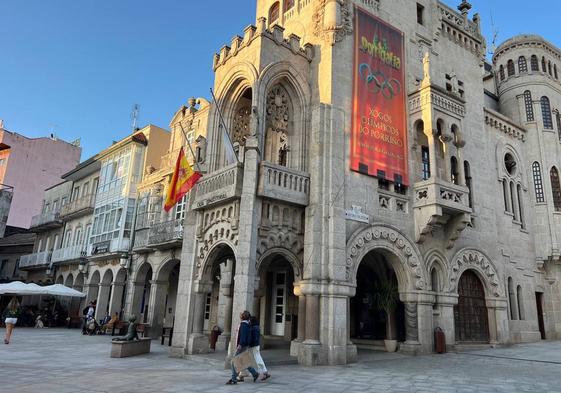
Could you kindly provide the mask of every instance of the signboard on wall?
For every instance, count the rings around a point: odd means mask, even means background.
[[[403,33],[376,17],[355,6],[354,51],[353,105],[351,140],[351,170],[402,184],[408,185],[406,97],[404,62],[404,38]]]

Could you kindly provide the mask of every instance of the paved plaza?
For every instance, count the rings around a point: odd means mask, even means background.
[[[192,356],[186,359],[172,359],[167,356],[167,348],[153,340],[151,354],[132,358],[120,359],[109,359],[110,336],[83,337],[78,330],[48,329],[42,330],[16,329],[12,344],[0,346],[0,380],[5,392],[112,392],[229,392],[233,391],[256,392],[346,392],[561,392],[561,342],[547,342],[496,349],[415,357],[362,350],[359,363],[347,366],[308,368],[279,362],[271,367],[272,379],[263,383],[245,383],[234,386],[224,386],[229,374],[223,368],[224,362],[215,357]],[[267,350],[263,354],[267,361]]]

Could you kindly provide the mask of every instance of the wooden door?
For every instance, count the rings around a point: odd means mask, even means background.
[[[488,313],[485,300],[485,293],[483,285],[475,273],[471,271],[466,271],[461,277],[459,282],[458,291],[459,296],[458,305],[454,307],[455,325],[455,336],[457,342],[489,342],[489,336]]]

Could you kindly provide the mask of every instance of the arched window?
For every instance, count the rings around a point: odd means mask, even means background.
[[[523,296],[522,289],[520,285],[518,285],[517,288],[517,295],[518,311],[519,319],[521,320],[525,320],[524,306],[523,301]]]
[[[524,99],[526,114],[526,118],[527,122],[531,122],[535,121],[532,98],[531,92],[527,89],[524,93]]]
[[[281,3],[277,2],[273,4],[269,10],[269,26],[271,26],[278,22],[280,15],[280,4]]]
[[[548,72],[550,76],[553,76],[552,67],[551,61],[548,61]]]
[[[505,210],[505,212],[510,212],[510,207],[509,202],[510,198],[509,193],[509,187],[508,183],[506,179],[503,179],[502,183],[503,185],[503,195]]]
[[[555,79],[558,79],[558,73],[557,69],[556,64],[553,65],[554,75]]]
[[[515,75],[515,68],[514,63],[512,59],[509,59],[507,63],[507,73],[509,77]]]
[[[545,57],[542,57],[542,70],[544,73],[547,72],[547,66],[546,62]]]
[[[541,99],[541,106],[543,122],[543,125],[545,129],[553,129],[553,125],[551,108],[549,98],[545,96],[544,95]]]
[[[514,221],[519,221],[518,212],[516,201],[516,189],[515,184],[512,180],[510,183],[510,193],[511,201],[510,199],[511,205],[511,212],[514,216]]]
[[[439,274],[438,270],[436,266],[433,266],[431,270],[430,279],[431,277],[431,290],[436,293],[440,292],[440,285]],[[437,309],[438,307],[438,299],[436,296],[434,304],[433,305],[433,309]]]
[[[285,12],[293,8],[295,4],[295,0],[285,0]]]
[[[560,183],[558,169],[557,171],[556,167],[552,167],[550,171],[550,178],[552,189],[553,198],[554,206],[555,211],[561,211],[561,187]]]
[[[420,156],[420,168],[421,180],[425,180],[429,179],[431,175],[430,160],[430,153],[428,143],[428,139],[424,132],[424,124],[422,121],[418,121],[415,128],[416,130],[416,141],[417,145],[421,147]]]
[[[525,73],[528,71],[526,58],[524,56],[520,56],[518,60],[518,63],[519,73]]]
[[[556,123],[558,131],[558,137],[561,142],[561,115],[558,109],[553,112],[555,113]]]
[[[472,177],[470,167],[470,165],[468,161],[464,161],[464,172],[466,185],[469,191],[469,198],[468,196],[469,202],[469,207],[473,209],[473,198],[472,181]]]
[[[544,193],[543,184],[540,165],[538,162],[534,162],[532,165],[533,178],[536,200],[537,203],[544,203],[545,201]]]
[[[516,294],[514,290],[513,281],[511,277],[509,277],[507,281],[508,283],[509,306],[510,316],[510,320],[514,320],[518,319],[518,311],[516,305]]]
[[[503,81],[505,78],[505,74],[504,67],[502,64],[499,69],[500,80]]]
[[[524,210],[523,205],[523,197],[522,188],[520,184],[517,184],[518,207],[518,211],[519,219],[522,228],[525,228]]]
[[[459,180],[458,163],[456,157],[452,156],[450,161],[451,167],[451,182],[454,184],[459,185]]]
[[[539,66],[538,59],[536,55],[532,55],[531,58],[531,70],[534,71],[539,71]]]

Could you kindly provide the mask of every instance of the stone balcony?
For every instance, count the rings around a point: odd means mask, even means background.
[[[90,195],[84,196],[71,202],[67,204],[62,207],[59,214],[60,218],[64,220],[68,220],[81,217],[89,214],[93,214],[95,203],[95,193]]]
[[[78,262],[81,258],[86,257],[87,253],[85,245],[70,246],[72,247],[61,248],[53,251],[51,260],[53,263],[72,262]]]
[[[300,206],[307,206],[309,203],[310,175],[307,173],[266,162],[261,162],[260,166],[259,177],[258,195],[264,197]]]
[[[155,224],[149,228],[148,237],[148,245],[156,249],[163,250],[182,246],[183,236],[183,220],[179,219]]]
[[[243,168],[241,163],[230,165],[210,174],[204,175],[195,188],[195,197],[193,205],[193,210],[199,210],[208,208],[216,205],[225,203],[233,199],[240,198],[242,192]]]
[[[424,242],[426,236],[430,235],[435,231],[442,228],[448,241],[447,247],[451,248],[454,242],[459,236],[471,219],[472,210],[469,206],[469,188],[453,184],[440,179],[431,179],[414,184],[414,211],[416,235],[416,240],[420,243]]]
[[[40,214],[32,217],[30,228],[31,232],[39,232],[43,231],[62,227],[63,223],[60,217],[60,213],[57,209],[57,211],[51,211]]]
[[[41,267],[49,265],[51,261],[52,251],[45,251],[41,252],[22,256],[19,261],[19,269],[24,269]]]

